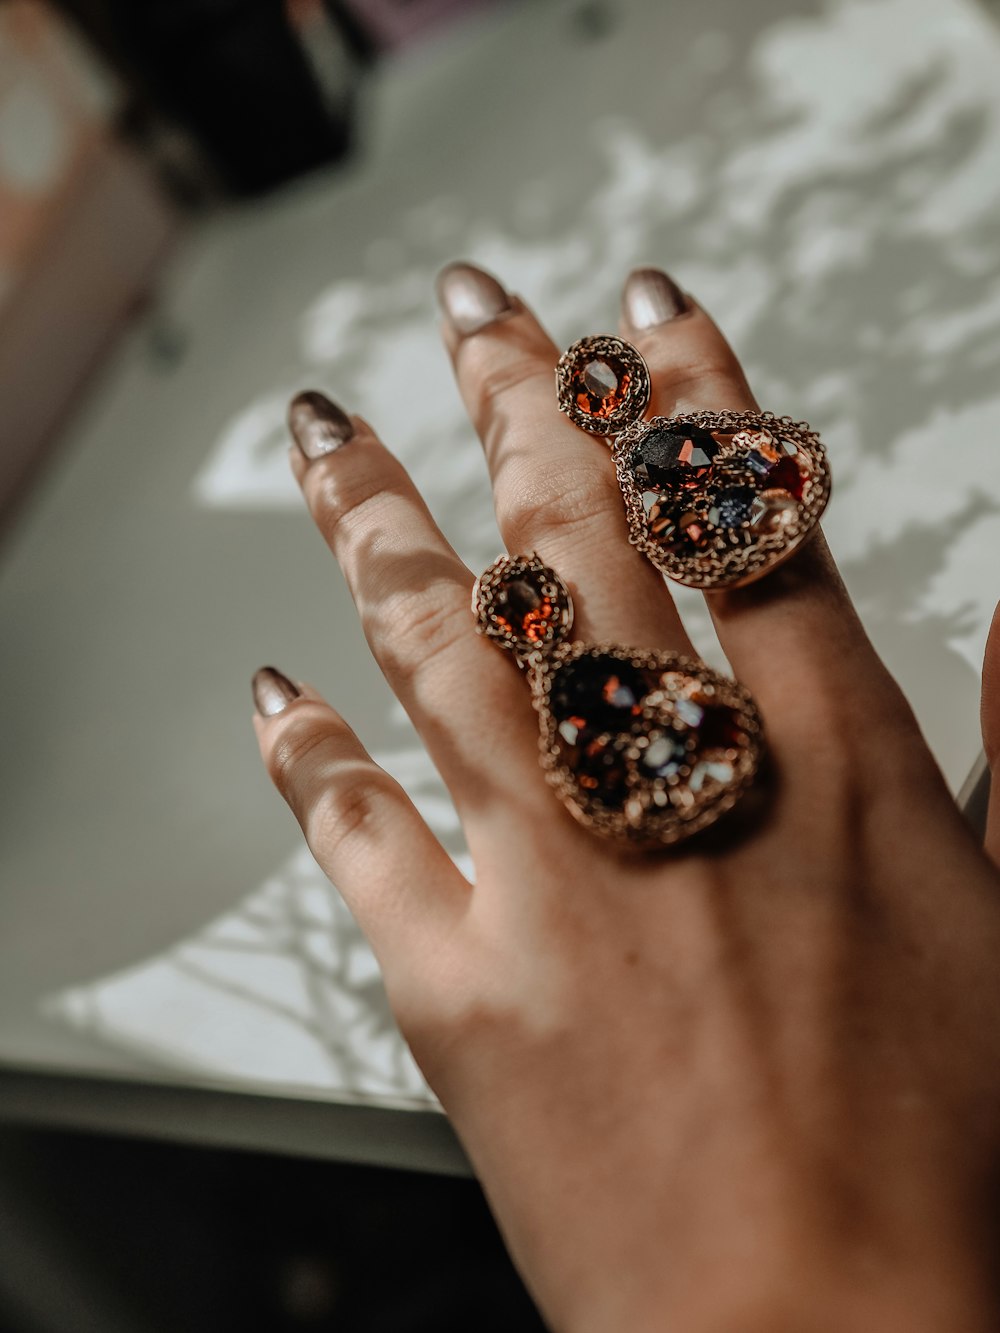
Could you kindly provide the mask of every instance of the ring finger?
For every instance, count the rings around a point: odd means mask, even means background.
[[[845,678],[853,682],[852,699],[869,704],[876,688],[884,698],[895,690],[856,613],[820,531],[800,551],[778,569],[746,587],[707,595],[722,646],[737,676],[755,693],[766,711],[788,710],[801,701],[807,714],[818,716],[819,686],[835,677],[840,694]],[[703,410],[758,410],[740,364],[719,329],[702,308],[682,296],[669,276],[656,269],[638,269],[629,276],[622,296],[622,334],[638,347],[650,369],[653,412],[670,415]],[[788,689],[789,677],[800,681],[798,692]]]

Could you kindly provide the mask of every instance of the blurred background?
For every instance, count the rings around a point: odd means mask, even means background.
[[[458,256],[486,265],[537,308],[560,343],[615,327],[621,279],[633,264],[662,265],[714,312],[742,356],[763,406],[816,424],[830,446],[837,490],[824,527],[870,633],[905,688],[954,791],[977,761],[977,684],[985,635],[1000,588],[1000,42],[991,0],[373,0],[0,0],[0,895],[0,1333],[327,1329],[363,1333],[542,1327],[508,1262],[463,1155],[393,1025],[372,955],[261,773],[249,724],[249,675],[265,661],[319,685],[352,720],[380,762],[400,778],[457,862],[469,869],[454,810],[408,725],[371,663],[340,578],[304,517],[286,462],[285,403],[297,389],[316,386],[370,419],[410,469],[463,557],[480,569],[500,550],[483,465],[440,350],[431,285],[438,267]],[[722,663],[701,602],[681,599],[698,646]]]

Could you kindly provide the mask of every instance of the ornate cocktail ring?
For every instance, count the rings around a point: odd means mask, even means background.
[[[649,373],[639,351],[619,338],[605,336],[580,339],[561,356],[556,372],[558,407],[576,424],[589,433],[610,438],[618,480],[624,498],[630,541],[666,575],[678,582],[707,591],[731,588],[760,578],[793,553],[814,530],[830,498],[831,478],[825,448],[809,425],[770,413],[708,412],[643,419],[650,397]]]
[[[711,824],[734,805],[753,780],[762,756],[761,724],[754,701],[744,688],[695,660],[672,653],[569,641],[574,611],[569,593],[559,576],[536,557],[502,555],[478,578],[472,595],[478,631],[511,652],[527,674],[540,727],[540,763],[559,798],[577,820],[597,835],[647,846],[674,844]]]

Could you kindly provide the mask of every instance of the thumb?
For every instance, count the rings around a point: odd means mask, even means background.
[[[985,847],[988,855],[1000,866],[1000,605],[994,614],[985,654],[981,703],[981,723],[985,752],[991,778],[985,826]]]

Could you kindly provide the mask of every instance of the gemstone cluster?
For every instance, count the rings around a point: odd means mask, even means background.
[[[669,576],[693,586],[718,588],[746,581],[789,553],[813,527],[829,496],[829,474],[821,444],[808,429],[754,414],[703,413],[697,418],[656,418],[636,423],[620,436],[613,449],[635,543]]]
[[[756,772],[761,748],[759,720],[752,699],[743,688],[698,662],[673,654],[569,641],[574,611],[569,591],[558,575],[535,556],[501,556],[476,582],[472,603],[478,631],[512,652],[528,676],[539,721],[542,765],[552,786],[573,815],[596,833],[645,845],[670,844],[713,822],[737,800]]]
[[[712,802],[722,807],[727,796],[735,799],[755,764],[756,722],[733,686],[698,664],[663,655],[636,653],[613,647],[576,645],[554,664],[542,698],[543,734],[553,770],[574,789],[570,797],[581,813],[616,814],[634,828],[663,830],[683,828],[686,821],[703,813]]]

